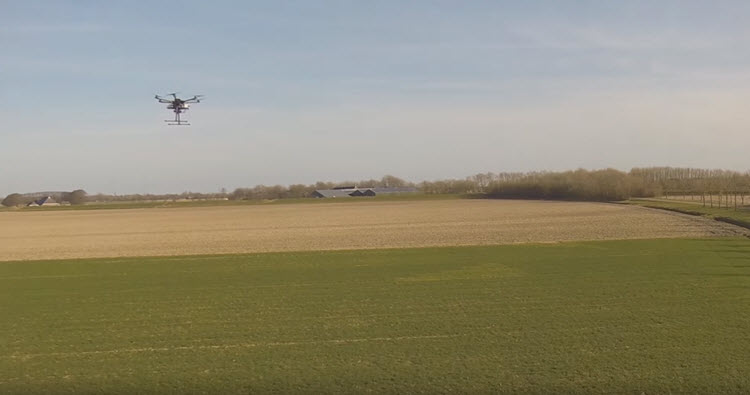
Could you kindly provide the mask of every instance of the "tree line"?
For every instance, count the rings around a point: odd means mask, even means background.
[[[263,199],[267,200],[291,198],[302,198],[311,197],[313,192],[317,190],[333,189],[339,187],[347,186],[368,188],[375,187],[396,187],[415,186],[415,184],[395,176],[391,175],[387,175],[379,179],[369,179],[357,181],[332,182],[320,181],[313,184],[295,184],[287,186],[277,185],[271,186],[261,185],[245,188],[238,188],[226,197],[233,200],[244,200]]]
[[[739,172],[730,170],[668,167],[648,167],[646,168],[634,168],[627,172],[614,169],[561,171],[481,173],[461,179],[426,181],[418,185],[422,193],[451,194],[472,194],[480,197],[497,198],[602,201],[624,200],[633,197],[653,197],[683,195],[728,197],[750,195],[750,172]]]
[[[217,199],[238,200],[303,198],[310,197],[315,190],[347,186],[370,187],[394,187],[415,186],[424,194],[460,194],[491,198],[609,201],[622,200],[634,197],[651,197],[675,195],[742,196],[741,200],[744,205],[744,194],[750,194],[750,173],[716,169],[660,167],[634,168],[627,172],[614,169],[559,171],[482,173],[460,179],[447,179],[414,183],[392,175],[387,175],[381,178],[356,181],[332,182],[319,181],[313,184],[271,185],[237,188],[231,192],[224,190],[216,193],[146,194],[116,195],[99,194],[87,196],[84,190],[74,191],[55,198],[62,202],[68,201],[72,204],[81,204],[87,202],[116,202],[158,200],[186,200]],[[7,206],[26,204],[32,200],[19,194],[10,194],[1,203]]]
[[[373,187],[394,187],[415,186],[415,184],[392,175],[386,175],[379,179],[367,179],[356,181],[333,182],[319,181],[313,184],[295,184],[287,186],[279,185],[257,185],[253,187],[236,188],[232,193],[224,189],[215,193],[188,192],[163,194],[127,194],[123,195],[99,194],[88,195],[82,190],[61,194],[53,193],[49,195],[58,202],[76,204],[82,204],[88,202],[94,202],[111,203],[115,202],[160,201],[207,200],[270,200],[292,198],[310,198],[315,190],[326,189],[331,189],[344,186]],[[6,206],[23,206],[39,198],[14,193],[7,196],[1,203]]]
[[[66,203],[74,205],[84,204],[87,200],[87,192],[81,189],[80,189],[69,192],[59,192],[49,193],[48,196],[59,203]],[[13,193],[6,196],[0,203],[5,207],[22,206],[27,205],[45,196],[38,196],[38,194],[27,194]]]

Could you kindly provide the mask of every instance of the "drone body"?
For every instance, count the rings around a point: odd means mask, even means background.
[[[201,94],[188,99],[181,99],[176,96],[176,93],[170,93],[165,96],[173,96],[173,99],[166,99],[157,95],[154,97],[161,103],[168,103],[167,109],[172,110],[175,114],[175,120],[164,120],[170,125],[182,126],[183,125],[189,126],[190,124],[186,120],[181,120],[180,115],[189,109],[189,105],[192,103],[200,103]]]

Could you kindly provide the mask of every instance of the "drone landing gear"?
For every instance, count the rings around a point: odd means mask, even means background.
[[[172,126],[190,126],[190,124],[186,121],[167,120],[163,121],[168,123],[167,124],[167,125]]]

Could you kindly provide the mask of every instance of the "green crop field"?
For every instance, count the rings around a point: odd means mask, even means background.
[[[738,393],[750,391],[750,241],[737,239],[576,242],[558,244],[179,257],[10,262],[0,264],[0,392],[241,392],[463,392],[511,392]]]
[[[680,212],[692,215],[701,216],[721,220],[725,222],[728,220],[732,223],[743,227],[750,228],[750,207],[743,207],[733,208],[704,206],[697,202],[674,200],[650,199],[632,199],[624,203],[646,207],[673,211]]]

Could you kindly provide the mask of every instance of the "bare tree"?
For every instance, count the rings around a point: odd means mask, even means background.
[[[20,206],[26,204],[27,202],[25,198],[20,194],[16,193],[12,193],[4,198],[1,203],[3,206],[10,207]]]
[[[73,205],[80,205],[85,203],[87,199],[87,194],[84,190],[80,189],[73,191],[70,194],[69,199],[68,201]]]

